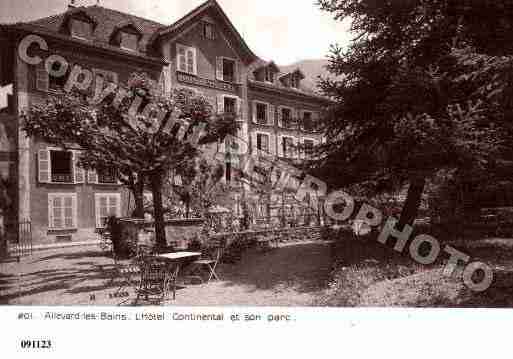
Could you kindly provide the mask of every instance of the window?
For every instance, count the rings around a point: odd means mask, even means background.
[[[293,75],[291,75],[290,82],[291,87],[294,88],[299,88],[299,78],[297,76]]]
[[[268,124],[267,111],[268,113],[267,105],[263,103],[256,103],[256,122],[259,124]]]
[[[87,22],[75,19],[73,19],[71,23],[71,36],[76,38],[83,39],[89,39],[91,38],[92,28],[91,24]]]
[[[313,140],[309,139],[304,139],[303,143],[305,156],[308,158],[309,157],[313,154],[313,149],[315,144]]]
[[[97,228],[104,228],[107,218],[111,216],[121,217],[121,196],[119,193],[107,194],[95,194],[95,204],[96,224]]]
[[[179,71],[195,75],[197,74],[196,49],[192,47],[189,47],[177,44],[177,66]]]
[[[257,148],[259,151],[268,152],[269,152],[269,136],[265,134],[257,134]]]
[[[72,152],[68,151],[50,151],[51,175],[51,181],[54,183],[73,183],[73,159]]]
[[[293,157],[294,147],[294,143],[293,138],[289,137],[283,137],[282,140],[282,149],[283,157],[288,158],[289,158]]]
[[[303,111],[303,116],[302,127],[304,131],[306,131],[310,132],[314,131],[314,126],[312,113],[310,112],[305,111],[304,113]]]
[[[237,109],[237,100],[234,98],[225,96],[224,99],[224,112],[227,113],[232,114],[236,114],[237,112],[236,107]]]
[[[223,58],[223,81],[230,82],[235,82],[235,61],[231,60],[232,59]]]
[[[138,36],[135,34],[125,32],[121,32],[120,47],[123,49],[131,51],[136,51],[138,46]]]
[[[203,29],[203,33],[205,38],[211,40],[215,40],[216,38],[215,28],[213,24],[209,23],[204,23]]]
[[[273,70],[269,67],[266,67],[264,71],[265,81],[267,82],[274,83],[274,74]]]
[[[49,205],[48,210],[48,216],[49,220],[48,227],[55,230],[74,229],[77,227],[77,215],[76,194],[72,193],[56,193],[48,195],[48,201]]]
[[[292,112],[291,109],[287,108],[282,108],[281,112],[282,118],[282,127],[285,128],[292,128],[293,126]]]
[[[98,183],[103,184],[117,184],[117,173],[115,169],[109,168],[107,169],[103,169],[98,171]]]
[[[232,181],[232,171],[231,162],[226,162],[226,172],[225,174],[226,182],[228,182],[228,183]]]
[[[77,166],[80,156],[79,151],[63,151],[65,150],[55,149],[43,149],[38,151],[38,179],[39,183],[75,183],[77,184],[85,182],[85,170]]]

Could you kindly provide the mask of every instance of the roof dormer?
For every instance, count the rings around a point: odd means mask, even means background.
[[[110,43],[115,46],[117,46],[124,50],[131,51],[139,51],[139,43],[142,37],[143,33],[134,23],[130,22],[124,22],[116,26],[113,31],[110,38]]]
[[[66,13],[64,20],[61,27],[61,32],[65,33],[75,38],[83,40],[91,40],[93,37],[93,33],[97,25],[97,22],[83,10],[79,8],[73,8]]]
[[[272,61],[271,61],[261,66],[254,71],[254,75],[256,80],[261,82],[274,83],[277,75],[280,71],[277,65]]]
[[[295,89],[299,89],[300,87],[300,83],[305,77],[305,76],[302,71],[299,68],[294,71],[283,75],[280,78],[280,80],[285,87],[293,88]]]

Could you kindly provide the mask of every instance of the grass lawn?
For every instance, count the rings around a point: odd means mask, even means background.
[[[490,288],[480,293],[470,291],[459,278],[447,277],[442,272],[449,255],[441,255],[440,260],[430,266],[417,265],[408,255],[408,249],[403,256],[395,252],[391,246],[385,246],[373,239],[363,240],[342,240],[332,245],[336,263],[330,288],[318,303],[319,305],[338,306],[398,306],[421,307],[513,307],[513,239],[491,239],[460,241],[449,244],[470,256],[472,261],[481,261],[488,264],[494,271],[495,280]]]

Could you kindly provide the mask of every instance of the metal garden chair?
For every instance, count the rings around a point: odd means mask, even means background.
[[[154,252],[145,247],[141,248],[137,259],[140,272],[140,282],[135,290],[137,295],[133,305],[137,305],[140,299],[143,298],[147,301],[153,301],[159,304],[166,298],[171,287],[173,291],[173,300],[176,296],[176,270],[172,270],[168,265],[157,258]]]
[[[207,247],[202,251],[202,257],[192,263],[196,267],[196,271],[197,275],[193,277],[199,278],[203,282],[204,282],[201,274],[204,272],[208,273],[208,278],[207,283],[213,279],[220,280],[218,275],[216,272],[217,267],[224,253],[226,245],[224,240],[218,240],[213,242]]]

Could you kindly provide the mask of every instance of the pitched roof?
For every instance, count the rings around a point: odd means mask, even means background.
[[[183,17],[171,25],[161,29],[153,36],[153,40],[156,40],[161,37],[178,32],[181,29],[189,23],[195,20],[199,16],[209,9],[213,9],[227,27],[230,33],[239,44],[249,64],[258,58],[249,47],[245,41],[216,0],[207,0],[207,1],[191,11]]]
[[[140,48],[143,53],[148,52],[151,38],[156,32],[165,27],[165,25],[133,15],[106,8],[96,5],[91,6],[79,7],[72,9],[60,14],[44,18],[29,22],[28,24],[39,26],[54,32],[58,32],[65,21],[71,16],[78,13],[83,13],[96,21],[97,25],[94,30],[93,37],[93,42],[104,45],[109,45],[110,38],[114,31],[123,25],[132,24],[142,33]]]

